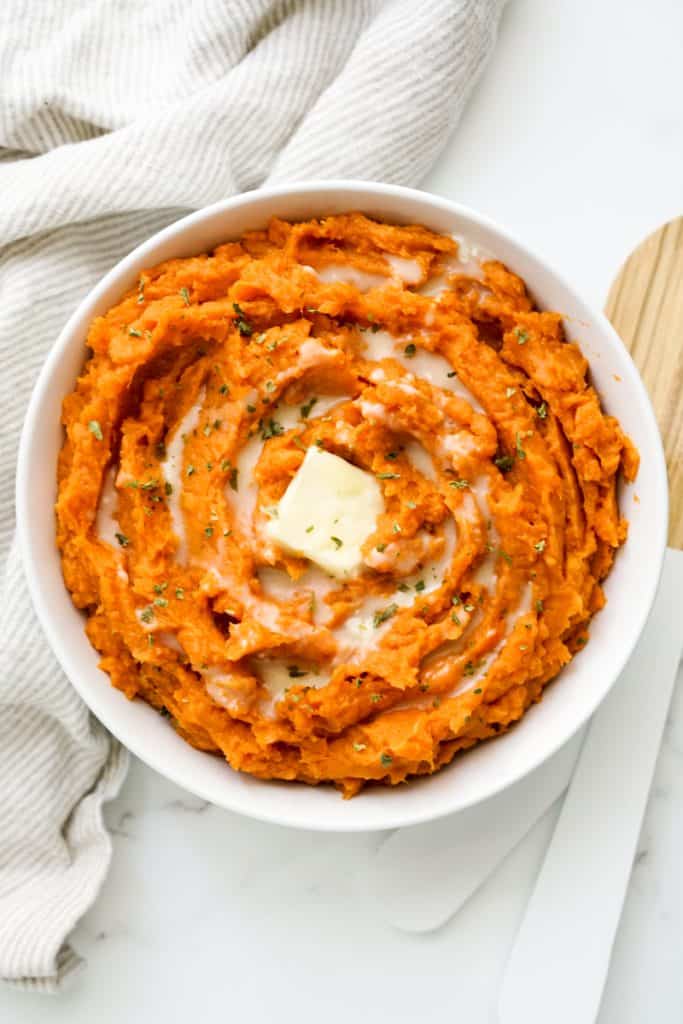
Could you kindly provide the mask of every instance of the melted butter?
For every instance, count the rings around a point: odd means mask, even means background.
[[[115,512],[118,501],[118,494],[115,486],[116,468],[112,465],[105,474],[96,515],[96,533],[99,539],[110,545],[118,550],[120,546],[115,535],[121,532],[119,524],[115,516]]]
[[[185,439],[198,425],[205,394],[202,388],[195,404],[190,407],[182,419],[175,426],[171,440],[166,440],[166,457],[160,466],[165,481],[172,489],[167,501],[174,532],[178,541],[176,556],[177,562],[184,563],[187,559],[187,545],[182,503],[184,456]]]

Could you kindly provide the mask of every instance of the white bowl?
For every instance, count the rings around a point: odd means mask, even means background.
[[[61,333],[42,370],[32,396],[22,434],[17,477],[17,519],[23,559],[36,612],[63,669],[89,707],[114,735],[151,767],[209,802],[262,820],[307,829],[341,831],[385,829],[419,823],[471,806],[512,784],[552,755],[589,717],[617,679],[642,630],[655,595],[666,541],[667,513],[666,471],[659,433],[646,390],[624,346],[604,316],[589,309],[564,280],[511,236],[478,214],[433,195],[394,186],[353,181],[302,183],[244,194],[189,215],[148,240],[115,266],[82,302]],[[222,759],[192,749],[163,718],[141,701],[130,702],[111,685],[84,633],[84,616],[74,608],[63,581],[55,539],[56,461],[63,437],[60,421],[61,400],[72,388],[85,359],[85,337],[91,320],[111,307],[137,279],[140,271],[161,261],[203,252],[250,229],[263,227],[271,216],[298,219],[355,210],[393,221],[419,223],[440,232],[461,234],[493,253],[523,277],[540,307],[564,312],[570,336],[579,341],[606,409],[617,417],[640,451],[641,465],[636,486],[621,487],[621,507],[630,521],[629,537],[606,583],[607,605],[593,620],[590,643],[546,690],[544,697],[511,732],[475,748],[435,775],[394,788],[371,787],[347,802],[331,787],[260,781],[232,770]]]

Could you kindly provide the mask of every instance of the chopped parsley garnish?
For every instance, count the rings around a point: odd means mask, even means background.
[[[481,687],[474,689],[473,692],[475,694],[480,694],[483,692]]]
[[[468,661],[465,665],[463,671],[463,675],[468,676],[473,675],[475,671],[475,666],[472,661]]]
[[[88,429],[98,441],[103,441],[103,435],[102,430],[100,424],[97,420],[91,420],[88,424]]]
[[[385,551],[387,545],[385,544],[380,544],[376,546],[376,550],[381,553]]]
[[[154,599],[154,604],[158,607],[166,607],[168,604],[168,600],[163,597],[158,597]]]
[[[500,548],[498,554],[510,565],[512,564],[512,560],[511,556],[507,552]]]
[[[121,547],[128,547],[130,543],[129,538],[122,533],[118,532],[115,535],[118,542]]]
[[[534,549],[539,552],[543,552],[546,546],[546,540],[544,539],[534,544]]]
[[[190,296],[187,287],[182,287],[179,293],[183,299],[186,306],[190,306]]]
[[[221,471],[226,472],[230,469],[231,465],[230,461],[226,459],[223,459],[220,465],[220,467]]]
[[[456,625],[460,625],[461,621],[456,612],[452,610],[451,615],[451,619]]]
[[[456,376],[456,371],[453,370],[453,371],[448,372],[447,375],[448,378],[452,378]]]
[[[173,492],[173,488],[171,483],[167,482],[166,481],[164,489],[167,496],[170,496]]]
[[[228,385],[224,383],[220,386],[219,391],[220,394],[226,395],[230,393],[229,385]]]
[[[398,522],[394,522],[392,528],[394,533],[399,533],[401,532],[401,528],[399,523]]]
[[[256,411],[256,407],[253,404],[249,403],[246,405],[246,409],[248,413],[253,413]]]
[[[410,588],[408,584],[404,582],[403,582],[399,584],[398,585],[397,589],[401,592],[407,592],[411,589]]]
[[[470,613],[474,611],[475,610],[475,606],[473,604],[469,603],[463,606],[465,612]]]
[[[494,463],[499,470],[503,473],[507,473],[513,468],[514,460],[511,455],[503,455],[494,459]]]
[[[453,595],[451,599],[453,605],[457,606],[461,604],[461,600],[459,596],[457,595]]]
[[[386,458],[393,461],[397,459],[399,453],[395,451],[391,451],[391,452],[386,453]]]
[[[154,592],[157,594],[162,594],[166,590],[168,586],[167,581],[159,584],[155,584],[153,587]]]
[[[234,323],[241,336],[250,337],[253,333],[253,326],[245,317],[244,313],[238,303],[233,303],[233,309],[236,315]]]
[[[380,756],[380,761],[383,766],[388,767],[393,763],[393,759],[391,755],[384,752]]]
[[[301,412],[302,418],[306,419],[310,414],[313,407],[318,401],[317,397],[313,396],[307,402],[302,405],[300,410]]]
[[[393,472],[382,472],[376,474],[377,479],[382,480],[392,479],[396,479],[400,478],[400,474]]]
[[[335,536],[331,536],[330,539],[335,545],[338,550],[343,544],[343,542],[340,538]]]
[[[398,610],[398,606],[396,603],[392,603],[383,610],[376,612],[373,619],[373,624],[374,628],[377,628],[385,622],[392,618]]]
[[[238,470],[235,466],[230,473],[229,482],[230,486],[234,491],[238,491]]]
[[[420,592],[424,591],[425,587],[425,583],[424,580],[420,580],[415,584],[415,588],[414,588],[416,592]]]
[[[537,599],[535,603],[535,607],[537,612],[540,613],[544,611],[544,604],[542,600],[541,599]]]
[[[300,678],[306,676],[307,672],[303,670],[296,665],[288,666],[288,674],[290,678]]]
[[[449,486],[456,489],[464,489],[469,487],[469,481],[462,479],[456,479],[458,480],[449,481]]]
[[[409,358],[413,358],[416,354],[417,349],[415,344],[411,343],[404,348],[404,354]]]
[[[547,406],[546,402],[542,402],[540,406],[536,409],[536,413],[540,419],[547,419]]]
[[[148,623],[152,621],[154,614],[152,607],[148,605],[140,614],[140,618],[144,623]]]
[[[187,473],[187,476],[192,476],[195,472],[195,467],[192,465],[188,465],[186,473]]]
[[[515,442],[516,452],[517,457],[520,461],[526,459],[526,453],[522,447],[521,438],[519,432],[516,432],[515,438]]]
[[[128,335],[141,338],[143,336],[141,332],[133,327],[129,327],[128,331]]]
[[[214,531],[212,526],[207,526],[204,531],[204,532],[207,537],[211,537],[212,536]]]
[[[314,525],[312,524],[308,526],[305,531],[307,534],[312,532],[314,529]]]
[[[361,752],[365,750],[367,745],[363,743],[355,742],[354,741],[353,746],[354,751],[359,752]]]
[[[179,600],[183,600],[184,598],[184,589],[179,587],[175,589],[175,597]]]
[[[276,389],[275,388],[275,383],[271,380],[266,380],[265,385],[266,391],[271,392]]]
[[[378,702],[382,699],[382,695],[377,693],[370,694],[370,698],[373,703],[377,703]]]
[[[514,331],[517,338],[518,344],[522,345],[525,344],[528,339],[528,333],[523,329],[517,326]]]
[[[284,433],[284,427],[277,421],[271,418],[265,424],[261,420],[261,437],[264,441],[280,435]]]

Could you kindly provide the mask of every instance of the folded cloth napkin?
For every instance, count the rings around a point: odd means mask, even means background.
[[[82,963],[67,942],[68,933],[96,896],[112,852],[102,817],[102,803],[116,794],[126,772],[126,754],[80,702],[45,643],[31,608],[13,536],[13,469],[21,422],[31,387],[47,351],[71,310],[101,275],[134,246],[187,211],[262,184],[307,178],[352,177],[416,184],[427,171],[455,123],[492,48],[503,0],[195,0],[152,0],[140,5],[107,2],[4,0],[0,16],[0,352],[2,358],[0,464],[0,552],[4,572],[0,627],[4,650],[0,686],[0,977],[24,987],[56,992]]]

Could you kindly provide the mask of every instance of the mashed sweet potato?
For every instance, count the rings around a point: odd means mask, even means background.
[[[233,768],[264,778],[334,783],[351,796],[369,779],[394,783],[439,769],[461,750],[504,731],[541,697],[543,688],[587,640],[587,624],[604,602],[601,584],[627,531],[615,500],[618,474],[634,478],[638,455],[586,380],[587,364],[577,345],[565,340],[560,314],[536,310],[522,280],[499,263],[420,226],[397,227],[352,214],[292,225],[279,220],[205,255],[166,262],[141,274],[138,285],[89,328],[90,359],[62,410],[66,437],[59,461],[58,538],[65,580],[114,686],[168,714],[180,735],[197,748],[224,755]],[[381,487],[382,509],[362,549],[362,568],[345,579],[334,577],[273,541],[266,527],[311,446],[328,451],[372,475]]]

